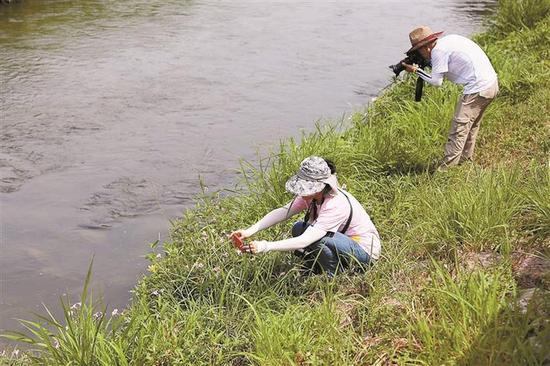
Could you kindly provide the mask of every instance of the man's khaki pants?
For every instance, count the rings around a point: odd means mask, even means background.
[[[442,164],[442,168],[446,167],[456,165],[468,160],[471,160],[473,155],[477,136],[481,120],[485,110],[497,95],[499,90],[497,80],[491,87],[478,93],[468,94],[462,95],[457,104],[454,116],[452,121],[447,143],[445,145],[445,155]]]

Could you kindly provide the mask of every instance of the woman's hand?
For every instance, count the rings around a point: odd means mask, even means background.
[[[247,230],[245,229],[240,229],[233,232],[229,235],[230,238],[234,236],[235,236],[241,239],[241,240],[247,238],[251,236]]]
[[[255,241],[252,241],[247,244],[243,245],[242,249],[242,252],[253,254],[256,254],[256,248]]]
[[[248,253],[255,254],[267,251],[267,244],[268,242],[263,240],[259,240],[257,241],[252,241],[247,244],[243,245],[242,251]]]
[[[418,65],[415,64],[411,65],[404,62],[400,63],[402,64],[407,72],[412,73],[416,73],[417,69],[418,69]]]

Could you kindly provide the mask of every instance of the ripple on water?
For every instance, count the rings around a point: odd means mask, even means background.
[[[184,205],[189,204],[194,200],[189,189],[190,183],[182,181],[168,185],[160,184],[149,179],[130,177],[121,177],[110,183],[105,185],[102,190],[92,194],[81,208],[81,210],[93,212],[89,223],[80,224],[79,227],[93,229],[107,229],[117,222],[124,218],[131,218],[149,214],[163,210],[165,206],[176,205]]]

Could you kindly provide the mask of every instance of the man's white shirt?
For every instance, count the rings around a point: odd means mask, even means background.
[[[497,75],[487,56],[484,52],[476,43],[465,37],[457,35],[449,35],[438,39],[436,46],[431,51],[432,74],[430,75],[420,69],[418,71],[419,76],[426,81],[433,85],[440,86],[444,77],[453,82],[459,84],[464,85],[464,94],[471,94],[483,91],[491,87],[497,79]]]

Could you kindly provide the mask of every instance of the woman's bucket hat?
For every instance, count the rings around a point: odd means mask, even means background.
[[[443,31],[434,33],[429,27],[425,26],[421,26],[409,32],[409,37],[412,47],[406,52],[407,54],[418,49],[419,48],[437,39],[444,33]]]
[[[298,196],[308,196],[322,191],[327,183],[332,189],[332,191],[337,192],[338,184],[336,176],[332,174],[328,165],[323,158],[315,156],[310,156],[302,161],[298,173],[290,178],[285,185],[286,190],[291,193]]]

